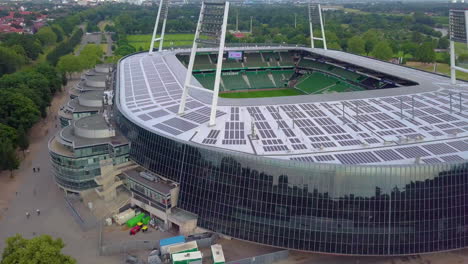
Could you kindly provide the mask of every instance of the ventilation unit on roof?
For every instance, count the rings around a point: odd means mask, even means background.
[[[140,172],[140,174],[139,175],[144,178],[150,181],[156,181],[156,177],[147,172]]]

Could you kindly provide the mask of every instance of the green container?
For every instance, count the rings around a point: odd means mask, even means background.
[[[127,221],[127,223],[126,223],[128,227],[132,227],[136,226],[138,222],[142,222],[142,221],[145,216],[145,214],[143,213],[141,213]]]
[[[145,225],[148,225],[149,221],[150,223],[151,217],[149,216],[146,216],[145,218],[144,216],[141,222]]]

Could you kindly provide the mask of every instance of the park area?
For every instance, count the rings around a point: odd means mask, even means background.
[[[189,46],[193,44],[194,34],[165,34],[164,40],[163,47],[168,48],[172,47]],[[127,39],[130,45],[134,47],[138,50],[142,49],[143,50],[149,49],[152,35],[150,34],[146,34],[144,35],[127,35]]]

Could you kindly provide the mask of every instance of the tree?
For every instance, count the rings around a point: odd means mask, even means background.
[[[448,49],[449,45],[449,41],[447,37],[442,37],[441,39],[440,37],[437,48],[442,49]]]
[[[136,51],[136,50],[133,46],[129,45],[119,45],[115,52],[116,55],[121,56],[125,56],[129,54],[137,52]]]
[[[380,38],[380,34],[377,30],[373,29],[370,29],[363,34],[362,38],[365,42],[365,50],[366,54],[370,54],[374,49],[375,46],[378,42]]]
[[[388,60],[393,57],[393,52],[392,50],[386,41],[382,41],[378,43],[377,44],[374,48],[371,53],[374,58],[375,56],[375,58],[387,61]]]
[[[12,73],[19,69],[22,65],[24,65],[26,61],[25,57],[22,56],[16,53],[13,49],[0,46],[0,77],[4,74]]]
[[[429,63],[434,62],[436,57],[435,52],[433,48],[433,43],[431,42],[426,42],[422,44],[418,50],[417,50],[415,55],[417,60],[425,63]]]
[[[61,252],[64,246],[63,241],[59,238],[54,240],[50,235],[44,235],[38,236],[31,239],[26,239],[17,234],[15,236],[7,238],[6,242],[6,246],[3,253],[1,264],[31,263],[42,264],[75,264],[76,260],[69,256],[65,255]]]
[[[17,136],[17,143],[18,147],[22,150],[23,154],[24,157],[25,155],[25,151],[29,146],[29,139],[27,133],[23,127],[19,127],[18,129]]]
[[[57,68],[62,72],[68,74],[70,79],[71,79],[71,75],[74,73],[79,72],[84,69],[81,63],[82,63],[78,57],[70,54],[68,55],[62,56],[59,60],[57,64]]]
[[[7,125],[0,123],[0,141],[5,141],[7,140],[13,143],[13,142],[17,142],[17,131],[13,128]]]
[[[17,169],[19,166],[19,161],[16,155],[15,150],[12,143],[8,140],[0,140],[0,169],[4,170],[5,169],[10,171],[10,177],[13,177],[13,170]],[[2,264],[4,262],[0,262]]]
[[[50,27],[42,27],[36,34],[36,35],[39,39],[43,45],[51,45],[57,42],[57,36],[54,32]]]
[[[18,128],[21,126],[28,129],[39,119],[40,113],[38,109],[34,104],[32,100],[20,94],[11,91],[5,90],[0,90],[0,123],[5,124],[14,128]]]
[[[360,37],[356,36],[354,36],[348,40],[348,47],[347,51],[351,53],[360,54],[364,54],[365,52],[365,42]]]

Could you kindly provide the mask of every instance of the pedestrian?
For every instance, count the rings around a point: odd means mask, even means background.
[[[37,168],[38,172],[40,171],[40,167]]]
[[[36,172],[36,170],[33,166],[33,172]]]
[[[29,220],[30,215],[29,212],[26,212],[26,216]]]
[[[40,210],[38,209],[36,210],[38,217],[40,214]]]
[[[16,196],[18,196],[18,192],[16,190]]]

